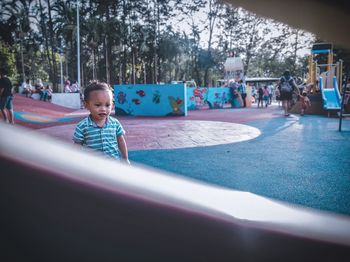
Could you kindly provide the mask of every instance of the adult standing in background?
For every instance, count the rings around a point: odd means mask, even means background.
[[[284,110],[284,114],[285,116],[289,116],[289,112],[288,111],[290,107],[292,99],[293,99],[293,93],[296,93],[299,97],[300,93],[298,87],[295,82],[293,78],[288,70],[286,70],[280,80],[278,88],[279,88],[280,92],[280,98],[282,102],[282,106]]]
[[[8,123],[14,124],[13,105],[13,95],[12,84],[10,80],[7,76],[7,71],[6,73],[5,69],[1,69],[0,76],[0,109],[5,122],[10,122]]]
[[[261,85],[259,85],[258,90],[258,101],[257,108],[258,106],[258,109],[261,102],[261,107],[263,107],[263,97],[264,93],[263,89]]]
[[[239,86],[238,89],[241,95],[241,97],[243,101],[243,107],[246,107],[246,96],[247,98],[246,86],[244,82],[242,81],[244,80],[240,80],[239,82]]]
[[[281,102],[280,95],[280,91],[278,87],[276,87],[274,93],[276,102],[278,103],[278,106],[280,106],[280,100]]]
[[[268,88],[269,96],[269,105],[273,104],[272,103],[272,101],[274,93],[274,89],[272,84],[270,82],[267,87]]]

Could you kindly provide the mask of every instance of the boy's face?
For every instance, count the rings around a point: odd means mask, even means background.
[[[86,108],[90,111],[92,119],[96,122],[100,123],[104,123],[106,119],[110,114],[112,109],[112,93],[111,91],[103,90],[96,90],[91,92],[89,96],[89,100],[85,103]]]

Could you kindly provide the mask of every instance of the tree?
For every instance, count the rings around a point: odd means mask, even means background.
[[[6,16],[9,23],[16,25],[14,29],[15,29],[16,35],[15,41],[19,42],[20,56],[18,60],[18,64],[20,64],[21,70],[21,78],[23,82],[26,76],[31,74],[29,67],[25,67],[25,57],[24,50],[29,51],[28,54],[31,50],[29,42],[33,36],[32,31],[30,20],[31,14],[31,7],[33,4],[33,0],[21,0],[19,1],[13,0],[11,1],[6,1],[2,3],[2,17]],[[30,57],[29,53],[26,57]]]
[[[298,71],[298,66],[299,62],[301,62],[298,58],[298,52],[302,49],[306,47],[310,47],[311,45],[311,40],[312,39],[304,37],[306,36],[306,32],[302,30],[293,28],[289,30],[291,31],[290,35],[291,40],[290,49],[291,51],[289,52],[292,63],[290,70],[295,76],[299,70]]]
[[[220,16],[223,5],[220,0],[209,0],[208,3],[208,8],[207,17],[208,23],[206,27],[204,28],[208,30],[208,40],[207,45],[208,45],[206,54],[201,54],[205,57],[204,72],[204,82],[205,84],[209,84],[208,77],[208,70],[214,66],[214,61],[212,57],[212,48],[213,40],[214,28],[218,26],[217,24],[217,20]]]
[[[38,8],[40,15],[35,17],[39,17],[38,22],[40,24],[40,28],[42,33],[45,49],[46,56],[48,64],[50,79],[52,83],[54,91],[57,91],[57,67],[56,56],[57,46],[56,41],[57,43],[55,31],[53,25],[52,12],[52,8],[51,1],[47,1],[44,3],[48,6],[44,7],[42,2],[43,1],[39,0],[39,4]],[[48,25],[48,30],[46,29]]]
[[[1,40],[0,41],[0,67],[1,69],[5,69],[8,73],[9,76],[12,76],[16,74],[16,68],[15,57],[8,46]]]
[[[311,38],[303,32],[258,16],[242,9],[224,5],[220,0],[196,0],[192,1],[178,0],[106,0],[80,0],[80,46],[81,76],[82,84],[91,79],[99,79],[112,83],[152,83],[194,79],[199,84],[209,84],[209,79],[221,78],[223,74],[223,63],[228,52],[233,50],[244,59],[246,73],[272,76],[284,68],[292,66],[291,70],[299,72],[304,60],[300,58],[300,51],[309,45],[303,41]],[[0,25],[0,38],[15,55],[17,72],[31,78],[42,77],[56,84],[57,80],[58,53],[63,51],[64,57],[65,78],[73,79],[77,74],[77,33],[75,0],[5,0],[0,3],[1,10]],[[188,24],[189,30],[175,28],[175,23]],[[203,41],[205,34],[207,38]]]

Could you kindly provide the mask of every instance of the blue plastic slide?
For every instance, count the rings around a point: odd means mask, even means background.
[[[323,104],[323,108],[326,110],[340,110],[341,108],[341,98],[338,87],[336,77],[333,78],[333,87],[329,88],[324,88],[323,80],[321,76],[319,81],[320,87],[322,94]]]

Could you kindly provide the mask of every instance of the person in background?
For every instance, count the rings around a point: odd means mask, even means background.
[[[122,159],[129,165],[127,145],[124,136],[125,132],[122,126],[118,120],[110,116],[111,110],[112,112],[113,100],[112,91],[110,87],[107,83],[97,81],[93,81],[85,88],[84,93],[85,105],[86,109],[90,111],[90,115],[77,124],[73,137],[74,143],[79,144],[94,151],[100,152],[107,156],[118,160]]]
[[[265,107],[267,107],[269,103],[269,95],[270,95],[268,86],[265,85],[263,91],[263,99],[265,103]]]
[[[30,79],[26,79],[25,83],[24,81],[21,87],[23,91],[21,92],[27,96],[25,97],[31,97],[34,91],[34,89],[32,85],[31,84]]]
[[[300,94],[301,110],[301,115],[302,117],[305,113],[306,109],[310,107],[311,105],[310,99],[307,97],[307,93],[308,92],[304,91],[303,91],[301,96]]]
[[[70,81],[68,80],[65,81],[64,89],[64,93],[72,93],[72,91],[70,87]]]
[[[5,69],[1,69],[0,76],[0,108],[3,118],[6,123],[14,124],[13,103],[13,89],[12,84],[10,80],[7,76],[7,73]]]
[[[342,92],[345,92],[344,97],[343,106],[344,104],[344,110],[348,110],[348,105],[350,98],[350,79],[348,79],[346,84],[345,86],[345,90]]]
[[[268,88],[269,96],[269,103],[267,104],[271,105],[272,104],[272,100],[274,92],[273,86],[271,83],[266,87]]]
[[[50,85],[47,85],[46,87],[46,91],[45,89],[46,93],[47,101],[51,102],[52,98],[52,95],[53,91]]]
[[[280,79],[278,86],[280,93],[280,97],[282,101],[282,106],[284,110],[284,114],[285,116],[289,116],[290,115],[288,111],[289,110],[291,106],[291,102],[293,98],[293,93],[297,94],[298,97],[300,94],[298,87],[295,82],[293,78],[288,70],[286,70],[283,75]]]
[[[244,82],[242,81],[244,80],[239,80],[239,82],[238,91],[240,92],[243,103],[243,107],[246,107],[246,96],[247,98],[246,86]]]
[[[234,80],[230,80],[228,84],[230,96],[230,100],[231,106],[232,108],[236,107],[235,99],[236,101],[238,98],[238,82],[237,84]]]
[[[46,85],[46,88],[45,86],[41,94],[40,95],[40,100],[47,101],[51,102],[52,94],[52,90],[50,86],[51,85]]]
[[[255,103],[257,99],[257,90],[254,84],[252,87],[252,103]]]
[[[281,103],[280,96],[280,91],[277,87],[274,92],[276,102],[278,103],[278,106],[280,106],[280,101]]]
[[[74,81],[72,85],[70,87],[72,93],[80,93],[80,89],[78,84],[77,81]]]
[[[35,84],[35,88],[38,89],[43,89],[44,87],[44,85],[41,79],[37,79],[36,83]]]
[[[264,92],[262,87],[260,85],[258,88],[258,93],[257,91],[258,95],[258,101],[257,108],[258,106],[258,109],[261,102],[261,107],[263,107],[263,98]]]
[[[42,100],[42,96],[43,98],[45,92],[45,88],[43,83],[41,79],[38,79],[35,84],[35,93],[38,93],[40,96],[40,100]]]

